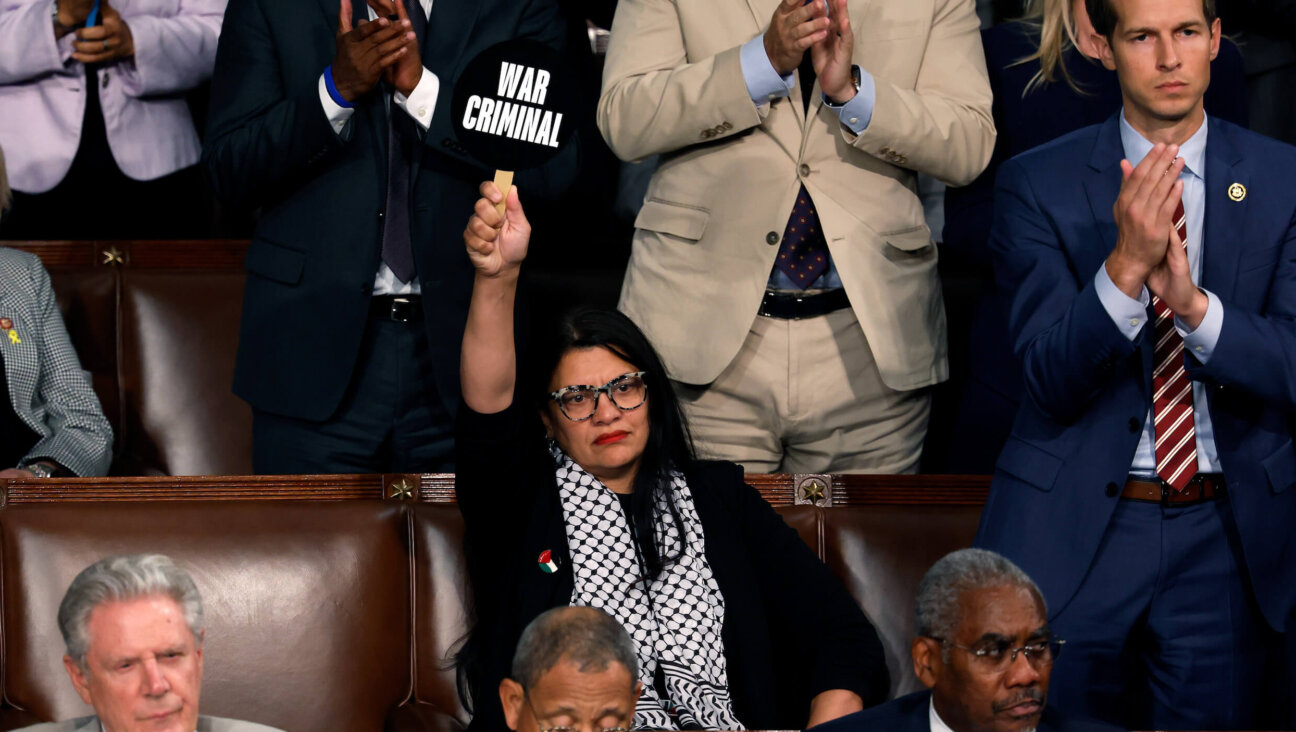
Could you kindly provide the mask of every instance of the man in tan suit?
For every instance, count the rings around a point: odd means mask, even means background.
[[[671,370],[703,451],[761,472],[904,472],[916,470],[929,411],[929,387],[947,377],[945,321],[933,246],[916,190],[916,173],[924,172],[955,186],[969,182],[986,166],[994,143],[991,100],[973,0],[713,0],[683,4],[669,0],[620,0],[614,20],[597,120],[610,147],[626,161],[662,154],[639,216],[619,307],[644,328]]]

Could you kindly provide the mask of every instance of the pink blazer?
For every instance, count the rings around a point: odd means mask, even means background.
[[[109,146],[118,165],[125,174],[137,180],[152,180],[198,162],[201,147],[182,93],[211,76],[226,0],[114,0],[112,4],[130,27],[136,51],[133,62],[120,61],[98,70],[98,81]],[[12,188],[28,193],[44,193],[59,183],[69,170],[79,142],[86,101],[84,65],[71,59],[73,34],[55,40],[51,15],[53,0],[0,0],[0,149],[4,149]]]

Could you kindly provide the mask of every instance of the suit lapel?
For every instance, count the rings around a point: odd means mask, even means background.
[[[496,5],[490,2],[454,0],[434,0],[428,20],[426,36],[422,39],[422,56],[424,65],[438,75],[441,86],[441,95],[450,94],[462,68],[470,60],[462,56],[466,43],[473,34],[476,19],[483,5]],[[419,0],[409,0],[414,5],[419,7]]]
[[[1103,123],[1094,145],[1085,172],[1084,186],[1093,224],[1093,229],[1098,238],[1099,246],[1083,246],[1072,256],[1085,259],[1076,263],[1078,273],[1092,278],[1115,246],[1118,234],[1112,212],[1113,206],[1119,194],[1122,180],[1119,165],[1125,154],[1120,135],[1119,112]],[[1139,339],[1143,393],[1150,396],[1152,390],[1153,338],[1143,337]],[[1149,305],[1148,313],[1149,323],[1153,318]]]
[[[1229,188],[1235,183],[1250,187],[1249,171],[1242,164],[1242,155],[1231,139],[1228,129],[1211,118],[1206,147],[1205,206],[1202,264],[1200,284],[1225,300],[1233,300],[1237,263],[1251,237],[1243,235],[1247,228],[1247,200],[1233,201],[1229,195]]]

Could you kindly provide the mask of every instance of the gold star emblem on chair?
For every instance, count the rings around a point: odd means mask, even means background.
[[[401,478],[393,483],[389,486],[389,490],[388,498],[399,500],[412,500],[413,496],[413,487],[406,478]]]

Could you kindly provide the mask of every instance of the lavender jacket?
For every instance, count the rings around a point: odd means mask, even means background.
[[[152,180],[198,162],[200,145],[183,93],[211,76],[226,0],[116,0],[112,2],[131,30],[136,51],[133,61],[119,61],[98,70],[98,84],[109,144],[117,164],[126,175],[139,180]],[[59,183],[70,169],[79,142],[86,101],[84,65],[72,60],[74,33],[55,40],[51,15],[54,0],[0,0],[0,148],[4,149],[12,188],[28,193],[44,193]]]

